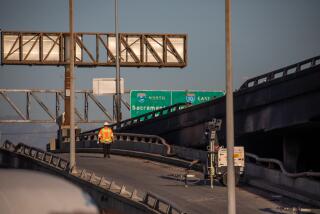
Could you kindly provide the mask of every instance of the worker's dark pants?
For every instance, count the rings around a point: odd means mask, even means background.
[[[104,158],[106,158],[108,156],[110,159],[110,151],[111,143],[107,144],[105,143],[103,144],[103,148]]]

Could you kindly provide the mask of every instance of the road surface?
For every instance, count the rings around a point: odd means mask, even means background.
[[[212,190],[209,185],[205,185],[201,182],[195,185],[190,185],[186,188],[183,182],[172,175],[177,174],[183,174],[184,170],[181,168],[165,164],[142,159],[113,155],[108,159],[104,159],[101,154],[77,154],[76,159],[78,167],[93,171],[96,175],[104,176],[109,180],[114,180],[117,184],[121,184],[141,190],[145,192],[149,191],[158,195],[181,208],[184,212],[195,214],[216,214],[227,213],[227,188],[216,183]],[[287,199],[282,196],[256,189],[245,185],[236,188],[237,213],[245,214],[268,213],[293,213],[288,211],[284,211],[280,208],[287,207],[306,207],[295,201]],[[193,172],[199,179],[203,176],[198,172]],[[68,155],[62,154],[63,158],[68,158]]]

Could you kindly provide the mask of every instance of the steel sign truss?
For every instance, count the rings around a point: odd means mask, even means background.
[[[161,34],[139,33],[119,33],[119,41],[120,65],[127,67],[185,67],[187,64],[187,36],[184,34]],[[33,32],[7,32],[3,31],[1,34],[1,56],[2,64],[35,65],[65,65],[69,63],[65,57],[65,41],[69,34],[67,33],[47,33],[43,32],[39,33]],[[75,33],[75,65],[80,66],[115,66],[116,52],[116,41],[114,33]]]
[[[12,111],[16,113],[16,116],[13,120],[12,118],[6,119],[2,116],[0,120],[0,123],[59,123],[59,118],[63,113],[63,106],[64,94],[63,90],[53,90],[41,89],[37,90],[23,89],[0,89],[0,100],[2,104],[7,103],[10,107]],[[76,90],[77,98],[84,101],[81,108],[76,108],[75,112],[77,120],[77,123],[101,123],[107,120],[107,121],[112,122],[114,117],[108,111],[97,97],[93,95],[92,90],[82,90],[77,92]],[[99,119],[94,118],[94,116],[89,116],[89,106],[93,107],[100,110],[100,112],[103,117],[99,117]],[[46,116],[43,116],[39,118],[36,114],[32,114],[31,108],[37,109],[41,109]],[[13,98],[18,95],[24,97],[24,102],[20,99],[18,100]],[[50,96],[54,96],[55,98],[54,104],[49,102],[48,98],[53,98]],[[125,100],[121,100],[124,104],[129,105]]]

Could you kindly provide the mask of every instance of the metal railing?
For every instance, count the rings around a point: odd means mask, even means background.
[[[164,145],[166,149],[166,151],[165,155],[173,155],[172,152],[171,147],[166,141],[166,140],[161,137],[154,135],[137,134],[133,133],[114,133],[114,140],[118,141],[135,142],[147,143],[160,144]],[[97,141],[98,139],[97,133],[87,133],[80,135],[79,140],[82,141],[84,140]]]
[[[134,125],[147,120],[151,120],[151,119],[172,113],[176,112],[183,109],[187,107],[188,103],[178,103],[161,109],[144,114],[136,117],[125,120],[120,122],[119,125],[115,124],[113,126],[116,130],[129,126]]]
[[[15,145],[9,141],[5,141],[1,148],[2,148],[8,151],[25,156],[26,156],[32,159],[43,162],[50,166],[58,169],[64,171],[68,171],[69,163],[69,162],[56,155],[54,155],[51,153],[46,152],[40,149],[33,147],[31,147],[22,143]]]
[[[138,195],[138,192],[135,188],[132,192],[128,191],[125,185],[117,185],[115,181],[108,180],[108,179],[103,176],[99,176],[94,173],[84,169],[79,170],[77,167],[78,170],[76,171],[71,172],[71,174],[83,180],[102,188],[119,194],[126,197],[139,202],[143,202],[143,198]]]
[[[161,213],[166,214],[172,213],[179,214],[184,214],[186,213],[182,212],[177,208],[169,203],[167,200],[163,199],[162,199],[158,196],[149,192],[147,192],[144,198],[144,203],[149,207]]]
[[[286,170],[282,162],[276,159],[268,158],[261,158],[254,154],[248,153],[245,154],[245,155],[247,159],[254,159],[256,163],[268,163],[270,168],[270,164],[274,164],[278,166],[283,174],[289,177],[294,177],[292,178],[308,176],[309,177],[320,177],[320,172],[307,172],[291,173]]]
[[[249,79],[242,84],[240,88],[240,90],[253,87],[261,84],[275,80],[275,79],[284,78],[291,74],[299,72],[303,70],[311,68],[320,64],[320,56],[316,56],[316,57],[311,58],[291,65],[262,75]]]
[[[118,130],[122,128],[140,123],[158,117],[172,113],[176,112],[185,108],[190,104],[186,103],[177,103],[177,104],[170,106],[151,112],[132,118],[122,121],[117,125],[116,123],[112,124],[111,126],[114,130]],[[83,132],[78,136],[80,137],[86,135],[97,135],[99,130],[103,127],[99,127],[99,128]]]
[[[146,205],[150,208],[160,213],[167,214],[186,214],[179,209],[174,206],[166,200],[161,198],[161,197],[149,192],[145,193],[141,192],[139,193],[135,188],[133,191],[129,191],[125,185],[116,185],[115,181],[111,181],[102,176],[102,177],[98,176],[93,172],[89,172],[83,168],[83,170],[72,173],[75,176],[90,183],[105,189],[119,194],[132,200],[140,202]]]
[[[77,170],[70,169],[68,161],[58,156],[53,154],[34,147],[32,147],[22,143],[15,145],[9,141],[5,141],[0,148],[1,149],[17,154],[27,157],[45,164],[50,167],[52,167],[96,186],[105,190],[110,191],[124,197],[147,206],[153,210],[157,213],[174,214],[184,214],[184,212],[174,206],[170,203],[163,199],[151,193],[145,193],[141,191],[139,193],[135,188],[131,191],[124,185],[117,185],[115,181],[109,180],[105,177],[96,175],[94,172],[89,172],[88,170],[77,167]],[[154,204],[150,203],[154,200]]]
[[[148,143],[161,144],[165,146],[166,150],[166,155],[173,155],[171,150],[171,146],[166,142],[166,140],[159,136],[153,135],[136,134],[132,133],[115,133],[115,136],[116,140],[121,141],[140,142],[144,143]]]

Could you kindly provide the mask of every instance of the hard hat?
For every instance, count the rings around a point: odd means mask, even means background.
[[[107,122],[108,121],[104,122],[104,126],[108,126],[110,124]]]

